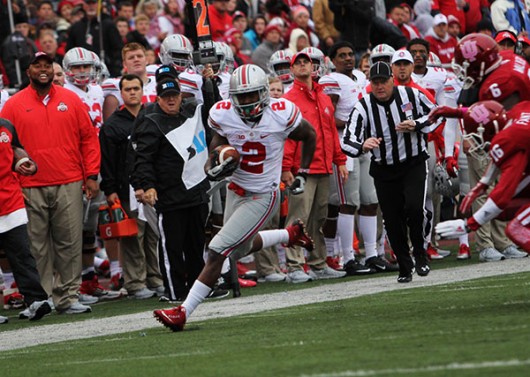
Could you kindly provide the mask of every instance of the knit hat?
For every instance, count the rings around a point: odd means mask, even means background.
[[[310,15],[309,12],[305,6],[301,5],[297,6],[292,10],[292,15],[293,19],[295,19],[300,15],[305,13],[308,17]]]

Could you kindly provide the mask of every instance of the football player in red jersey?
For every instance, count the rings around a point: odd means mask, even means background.
[[[475,231],[483,224],[495,218],[512,219],[506,228],[505,232],[510,239],[525,250],[530,253],[530,151],[530,101],[524,101],[514,107],[508,114],[502,105],[494,101],[481,101],[470,107],[464,114],[464,139],[471,144],[470,153],[487,149],[492,161],[486,173],[475,187],[467,194],[460,207],[462,213],[468,212],[474,200],[479,196],[485,193],[489,185],[501,174],[499,181],[489,195],[486,203],[467,220],[452,220],[441,223],[436,226],[436,233],[445,238],[454,238],[471,231]]]

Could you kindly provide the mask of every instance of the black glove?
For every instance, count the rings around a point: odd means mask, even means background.
[[[219,154],[217,151],[213,151],[210,160],[210,168],[207,172],[207,176],[209,180],[214,181],[218,181],[222,180],[226,177],[230,176],[237,168],[239,164],[238,161],[234,160],[233,157],[229,157],[222,162],[224,163],[219,163]]]
[[[307,174],[303,173],[298,173],[295,178],[294,182],[292,184],[289,188],[292,194],[295,195],[303,194],[304,190],[307,177]]]

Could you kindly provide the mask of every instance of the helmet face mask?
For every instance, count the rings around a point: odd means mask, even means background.
[[[383,61],[389,64],[391,63],[391,61],[392,57],[395,52],[395,49],[390,46],[386,44],[381,44],[374,47],[371,52],[370,55],[369,62],[370,60],[370,65],[372,65],[378,61]]]
[[[245,121],[255,122],[259,120],[270,100],[269,91],[268,78],[264,71],[257,66],[250,64],[238,67],[232,74],[230,80],[229,96],[235,110],[241,118]]]
[[[508,122],[507,115],[503,106],[499,103],[495,101],[480,101],[470,107],[464,116],[464,123],[463,138],[469,145],[468,153],[476,157],[483,158],[488,151],[492,140],[495,135],[505,128]]]
[[[100,63],[99,57],[94,53],[83,48],[77,47],[69,50],[65,55],[63,59],[63,69],[65,73],[65,77],[67,81],[77,86],[84,86],[97,81],[97,68]],[[89,71],[77,72],[73,73],[72,68],[78,66],[90,66]]]
[[[433,183],[434,191],[439,194],[450,198],[454,197],[459,194],[460,190],[458,177],[454,178],[449,176],[446,170],[445,163],[437,164],[436,165],[433,172]]]
[[[281,50],[275,52],[271,57],[269,61],[268,67],[272,77],[278,77],[282,82],[285,85],[292,83],[294,81],[294,77],[290,69],[290,65],[291,59],[293,55],[289,50]]]
[[[179,34],[174,34],[165,38],[160,47],[159,58],[163,65],[173,65],[177,72],[179,73],[183,72],[193,65],[193,61],[192,56],[193,48],[191,43],[187,37]]]
[[[215,52],[218,59],[218,63],[211,64],[215,75],[226,72],[231,73],[233,72],[235,63],[234,60],[233,53],[231,49],[226,43],[222,42],[214,42]]]
[[[463,82],[464,89],[468,89],[481,83],[483,79],[501,64],[502,58],[499,53],[497,44],[493,38],[483,34],[471,33],[466,36],[459,41],[456,48],[452,65],[453,69],[459,80]]]

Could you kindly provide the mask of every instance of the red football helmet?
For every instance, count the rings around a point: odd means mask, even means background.
[[[464,115],[464,127],[463,138],[468,141],[471,145],[469,152],[470,154],[483,149],[490,144],[494,136],[498,133],[506,126],[508,119],[505,109],[501,104],[495,101],[490,100],[488,101],[481,101],[472,105]]]
[[[497,45],[494,39],[484,34],[471,33],[460,40],[455,49],[455,53],[452,65],[454,72],[463,83],[465,89],[477,85],[490,73],[501,64],[502,59],[499,53]]]

